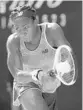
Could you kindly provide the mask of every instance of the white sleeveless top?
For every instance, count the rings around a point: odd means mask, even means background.
[[[28,70],[33,70],[39,68],[44,69],[42,70],[47,71],[51,69],[52,69],[54,60],[54,56],[55,56],[56,49],[53,48],[48,42],[46,38],[45,29],[46,31],[46,25],[50,25],[52,23],[42,23],[42,25],[40,24],[42,27],[42,31],[40,43],[38,47],[33,51],[28,50],[25,45],[24,42],[25,40],[26,42],[26,37],[25,39],[23,38],[20,39],[20,49],[22,56],[23,60],[22,58],[23,62],[23,70],[27,71],[26,70],[30,71]]]

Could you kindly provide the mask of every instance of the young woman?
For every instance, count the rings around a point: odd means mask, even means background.
[[[7,62],[8,68],[10,72],[14,78],[13,91],[13,104],[17,106],[19,106],[21,103],[25,110],[57,110],[56,95],[56,90],[61,84],[60,80],[57,78],[55,74],[58,72],[54,71],[54,73],[52,70],[54,62],[55,54],[58,47],[62,45],[67,45],[71,48],[69,43],[66,38],[65,38],[62,30],[58,24],[54,23],[44,23],[38,24],[38,21],[36,17],[36,10],[28,6],[24,6],[18,8],[13,11],[10,17],[13,23],[15,29],[15,33],[9,36],[7,42],[7,46],[6,44],[8,56],[7,57]]]

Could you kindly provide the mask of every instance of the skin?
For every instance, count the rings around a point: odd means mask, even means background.
[[[33,20],[25,18],[23,18],[23,21],[26,21],[27,20],[27,25],[26,26],[26,22],[18,22],[21,20],[19,19],[14,22],[16,30],[17,36],[16,34],[10,35],[7,41],[7,54],[8,52],[7,60],[7,64],[10,71],[13,77],[17,80],[17,76],[18,76],[17,74],[20,70],[23,71],[22,61],[22,57],[20,51],[19,53],[20,43],[20,37],[26,36],[27,38],[27,43],[28,41],[31,45],[35,45],[34,49],[38,44],[39,42],[39,40],[41,33],[40,29],[38,25],[38,21],[36,19],[33,23]],[[45,101],[42,96],[42,92],[40,90],[36,89],[28,89],[30,90],[26,90],[20,98],[20,101],[22,105],[25,109],[25,110],[29,109],[30,110],[49,110],[49,109]],[[62,29],[57,25],[53,25],[55,26],[47,27],[46,28],[46,36],[48,36],[48,38],[47,38],[49,42],[52,46],[56,46],[59,47],[61,45],[65,44],[70,46],[69,42],[68,42],[63,33]],[[31,77],[30,75],[27,77],[22,74],[22,77],[21,78],[26,77],[26,81],[29,77]],[[54,79],[48,75],[49,78]],[[25,27],[28,26],[28,28]],[[27,34],[26,32],[27,29]],[[51,43],[50,41],[51,39]]]
[[[26,36],[27,37],[27,41],[33,43],[34,44],[35,43],[34,40],[36,41],[37,37],[39,37],[40,32],[39,34],[40,31],[38,26],[37,25],[37,20],[33,21],[32,19],[25,17],[23,18],[17,18],[19,19],[15,20],[15,24],[14,22],[15,25],[16,30],[17,29],[16,31],[19,37],[20,36],[21,37]],[[22,22],[19,22],[20,21]],[[29,38],[29,36],[30,36],[30,37]],[[38,41],[37,40],[37,42],[38,42]]]

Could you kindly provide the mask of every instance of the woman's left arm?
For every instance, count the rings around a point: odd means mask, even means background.
[[[66,58],[67,56],[71,56],[71,57],[68,57],[68,59],[69,61],[74,62],[74,67],[75,67],[75,76],[74,76],[74,80],[76,81],[78,76],[78,66],[77,66],[77,59],[76,59],[76,55],[74,54],[74,52],[70,44],[64,35],[64,33],[61,27],[57,23],[54,23],[50,29],[51,31],[50,31],[52,33],[51,36],[54,42],[53,43],[55,47],[57,47],[56,52],[57,53],[57,50],[59,50],[60,47],[62,48],[62,53],[64,53],[62,54],[63,56],[62,57],[63,57],[63,59]],[[65,47],[68,47],[68,48],[66,48],[64,49],[64,45]],[[69,50],[67,50],[69,47],[70,51]],[[66,50],[64,51],[64,50]],[[71,58],[73,58],[71,59]],[[61,51],[60,51],[61,52]],[[68,51],[69,51],[69,52]],[[61,53],[60,53],[61,54]],[[70,66],[71,66],[71,65]],[[66,67],[66,66],[65,66]]]

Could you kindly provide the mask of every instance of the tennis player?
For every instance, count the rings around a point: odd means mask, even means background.
[[[65,37],[61,28],[57,23],[51,23],[47,22],[39,24],[38,20],[36,16],[36,11],[34,8],[24,5],[26,6],[18,7],[11,13],[10,18],[13,24],[15,31],[16,32],[12,34],[8,37],[6,45],[7,51],[7,62],[8,68],[10,72],[14,78],[13,89],[13,103],[15,106],[19,106],[21,103],[24,109],[25,110],[58,110],[57,105],[57,95],[56,91],[59,86],[60,88],[61,83],[60,78],[58,78],[57,72],[59,72],[58,66],[55,66],[54,67],[55,62],[53,61],[57,62],[56,65],[59,64],[58,61],[55,61],[55,60],[59,57],[55,58],[57,55],[57,50],[58,50],[63,53],[61,59],[62,63],[65,59],[71,59],[67,61],[69,61],[71,60],[72,67],[70,66],[69,65],[67,66],[72,68],[76,66],[74,64],[73,62],[74,60],[72,52],[72,49],[69,43]],[[60,72],[62,71],[62,67],[60,70]],[[65,46],[63,47],[61,49],[61,46]],[[68,48],[64,47],[67,46]],[[71,52],[69,50],[70,48]],[[61,66],[63,67],[65,65]],[[65,80],[65,79],[66,78],[62,79]],[[70,68],[69,69],[66,70],[69,70]]]

